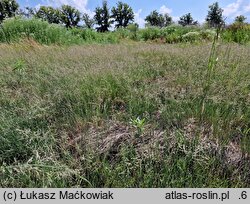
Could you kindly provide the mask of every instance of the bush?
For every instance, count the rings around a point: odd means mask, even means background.
[[[119,42],[119,34],[117,33],[108,32],[106,33],[99,33],[91,29],[87,29],[73,28],[71,31],[72,35],[81,38],[84,42],[91,43],[95,42],[98,43],[115,43]]]
[[[127,29],[130,33],[130,39],[134,40],[138,40],[138,34],[139,26],[136,24],[132,24],[128,25]]]
[[[129,38],[130,35],[130,31],[127,29],[123,28],[119,28],[114,32],[116,32],[118,37],[120,38],[118,39],[122,39]]]
[[[162,37],[160,28],[154,27],[148,27],[150,28],[141,29],[139,32],[140,39],[143,39],[145,41],[158,39],[158,38]]]
[[[185,42],[194,42],[202,40],[201,39],[200,33],[198,32],[190,32],[188,33],[183,35],[182,37],[182,41]]]
[[[206,30],[202,30],[200,33],[201,38],[204,40],[209,40],[209,41],[213,40],[216,34],[216,31],[214,30],[208,29]]]
[[[250,41],[250,26],[249,24],[239,23],[235,23],[226,28],[226,29],[223,34],[223,39],[228,42],[232,42],[241,43],[241,44],[246,43]]]
[[[97,38],[97,33],[95,32],[91,29],[84,29],[75,28],[71,29],[71,32],[73,36],[76,36],[86,41],[93,41],[97,39],[98,37]]]
[[[165,37],[166,43],[174,44],[172,43],[177,43],[181,42],[181,36],[176,33],[172,33],[172,34],[167,35],[166,39]]]
[[[170,25],[172,26],[164,27],[165,28],[150,27],[145,29],[141,29],[139,32],[139,38],[145,41],[152,40],[160,39],[164,39],[164,42],[169,43],[178,43],[183,41],[184,42],[191,42],[199,40],[201,37],[199,33],[201,29],[202,28],[200,28],[196,26],[190,26],[184,27],[177,25]],[[184,39],[183,37],[184,35]]]

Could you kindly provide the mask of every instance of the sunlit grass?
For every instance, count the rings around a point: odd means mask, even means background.
[[[218,60],[215,72],[212,77],[205,103],[200,103],[204,93],[204,82],[207,76],[208,54],[211,48],[211,42],[199,45],[177,44],[179,45],[154,44],[138,42],[125,44],[73,46],[64,47],[22,43],[9,45],[0,44],[0,187],[7,187],[249,187],[249,163],[250,93],[249,47],[235,44],[220,44],[216,47]],[[138,117],[138,123],[130,123]]]

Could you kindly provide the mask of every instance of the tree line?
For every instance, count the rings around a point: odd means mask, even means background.
[[[83,27],[88,28],[93,28],[95,27],[98,32],[104,32],[109,31],[110,27],[114,24],[116,28],[125,28],[129,25],[134,23],[135,15],[133,11],[132,7],[127,4],[120,1],[115,6],[110,9],[108,5],[107,1],[103,1],[101,6],[96,7],[94,16],[92,19],[89,14],[85,13],[81,14],[79,10],[69,5],[63,5],[59,8],[54,8],[50,6],[42,6],[37,10],[33,8],[27,7],[24,9],[20,9],[18,3],[14,0],[0,0],[0,24],[4,19],[16,16],[17,15],[23,16],[27,18],[36,17],[54,24],[61,24],[69,28],[78,27],[82,20],[84,24]],[[166,27],[174,23],[173,18],[168,14],[161,14],[155,10],[145,17],[146,26]],[[217,27],[225,23],[223,16],[223,9],[219,6],[218,2],[216,2],[209,6],[208,13],[206,17],[206,23],[211,27]],[[194,20],[190,12],[180,17],[178,23],[183,26],[197,25],[198,21]],[[235,22],[243,23],[247,18],[241,15],[236,17]],[[138,26],[136,23],[134,25]]]

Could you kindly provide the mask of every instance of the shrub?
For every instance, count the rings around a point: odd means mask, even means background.
[[[198,32],[190,32],[188,33],[183,35],[182,37],[182,41],[187,42],[193,42],[200,41],[201,40],[200,33]]]
[[[150,40],[154,40],[161,37],[161,30],[159,28],[153,27],[148,27],[150,28],[143,29],[139,31],[140,40],[141,39],[142,39],[146,41]]]
[[[242,43],[246,43],[250,41],[250,26],[249,24],[239,23],[235,23],[226,28],[226,29],[223,34],[223,39],[228,42],[232,42]]]
[[[165,37],[166,43],[174,44],[172,43],[177,43],[181,42],[181,36],[176,33],[172,33],[172,34],[167,35],[166,39]]]
[[[138,34],[139,26],[138,24],[131,24],[129,25],[128,25],[127,29],[130,33],[130,39],[135,40],[139,39],[138,38]]]
[[[164,27],[165,28],[150,27],[139,31],[139,35],[140,39],[147,41],[150,40],[160,39],[164,39],[164,42],[169,43],[178,43],[183,41],[185,42],[189,41],[191,42],[195,40],[195,41],[200,39],[197,38],[200,38],[199,34],[200,28],[196,26],[190,26],[184,27],[177,25],[170,25],[172,26]],[[182,37],[184,36],[184,38],[182,41]]]
[[[123,39],[128,38],[130,34],[129,32],[130,31],[124,28],[119,28],[115,31],[117,35],[120,39]]]
[[[204,40],[209,40],[209,41],[213,40],[216,34],[216,31],[214,30],[208,29],[206,30],[202,30],[200,33],[201,38]]]

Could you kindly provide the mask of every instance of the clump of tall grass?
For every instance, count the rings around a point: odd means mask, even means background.
[[[206,100],[210,90],[212,81],[212,76],[218,60],[218,56],[217,43],[219,38],[220,32],[221,29],[219,28],[218,27],[217,32],[214,38],[213,43],[211,48],[209,57],[208,62],[207,71],[203,87],[202,103],[201,116],[200,118],[202,123],[203,120],[204,113],[205,109],[205,106]]]
[[[117,33],[111,32],[103,33],[99,33],[95,31],[92,29],[88,29],[72,28],[74,29],[70,30],[72,35],[79,38],[85,42],[90,43],[118,43],[119,41],[119,39]]]
[[[14,42],[18,42],[23,39],[29,39],[34,40],[39,43],[48,45],[53,44],[66,45],[77,44],[81,44],[90,42],[105,43],[115,43],[119,41],[115,34],[111,33],[104,34],[102,33],[98,33],[92,30],[88,29],[82,29],[78,28],[72,29],[67,29],[60,25],[54,24],[49,24],[48,22],[38,19],[34,19],[12,18],[4,21],[0,28],[0,42],[5,42],[9,43]]]
[[[11,18],[13,19],[8,19],[4,21],[1,27],[0,32],[0,41],[3,42],[18,42],[21,40],[26,38],[34,40],[42,44],[68,44],[79,43],[83,40],[79,37],[75,36],[71,34],[71,32],[61,26],[52,24],[49,24],[48,22],[36,19],[28,19],[30,20],[19,18]]]

